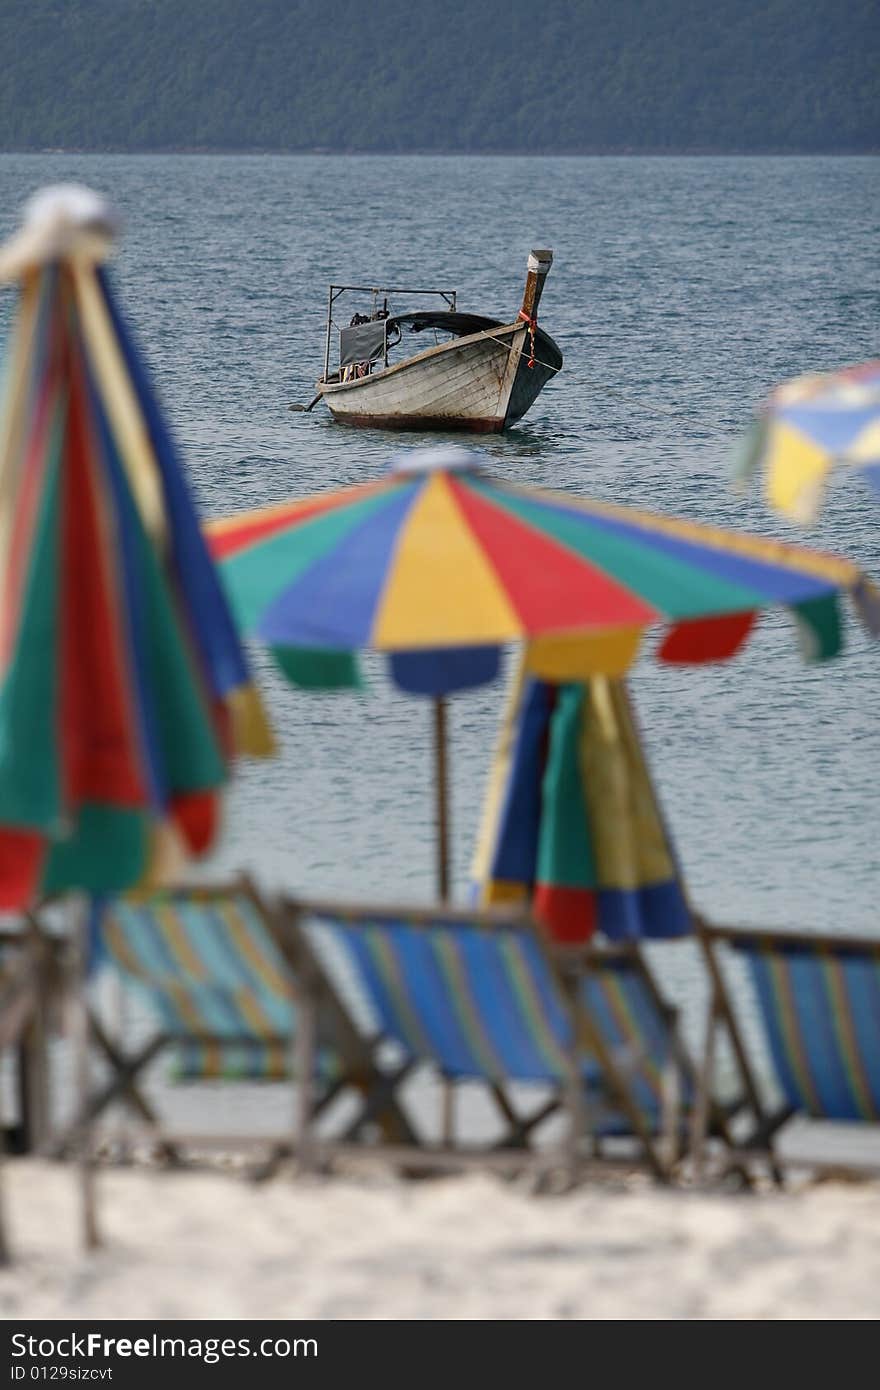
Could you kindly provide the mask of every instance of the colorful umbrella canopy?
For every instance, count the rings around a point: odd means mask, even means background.
[[[20,281],[20,294],[7,357],[6,390],[0,429],[0,907],[20,907],[45,894],[73,887],[96,893],[118,891],[176,872],[185,856],[208,849],[216,830],[218,797],[234,750],[267,752],[268,736],[235,628],[201,533],[168,431],[102,265],[112,238],[114,221],[104,201],[87,189],[49,189],[32,201],[24,230],[0,252],[0,278]]]
[[[499,739],[474,869],[475,884],[482,905],[530,903],[535,916],[556,940],[568,943],[586,942],[597,930],[613,941],[676,937],[693,930],[670,841],[656,799],[623,682],[596,675],[587,682],[557,685],[526,678],[517,684]]]
[[[467,686],[496,673],[490,657],[500,644],[526,638],[544,638],[535,653],[553,665],[553,645],[562,634],[578,633],[582,661],[590,670],[620,675],[631,665],[644,630],[659,623],[667,627],[661,658],[674,661],[715,660],[733,653],[745,639],[759,611],[774,604],[790,608],[808,633],[814,653],[829,656],[840,646],[839,594],[849,591],[862,615],[876,625],[875,593],[854,565],[830,555],[551,491],[493,480],[481,471],[481,455],[447,448],[403,453],[387,478],[211,523],[209,537],[241,624],[276,648],[329,652],[369,647],[395,653],[393,672],[401,685],[431,693],[433,680],[448,691],[450,653],[455,652],[455,682]]]
[[[829,472],[838,463],[861,470],[875,489],[880,491],[880,362],[872,362],[831,373],[804,375],[777,388],[764,405],[742,457],[738,472],[746,477],[763,468],[767,500],[782,513],[803,524],[815,519]]]
[[[877,597],[856,567],[832,556],[558,493],[495,481],[482,472],[483,456],[457,447],[404,451],[380,480],[210,523],[208,533],[241,624],[271,645],[289,677],[304,685],[351,682],[350,654],[363,646],[389,652],[392,678],[405,690],[436,697],[438,880],[441,899],[447,893],[444,695],[495,678],[500,645],[529,638],[529,669],[550,680],[571,680],[597,673],[622,676],[634,660],[643,632],[658,623],[667,626],[660,657],[670,661],[717,660],[732,655],[746,638],[760,609],[781,603],[794,611],[814,656],[832,655],[842,644],[838,596],[849,591],[866,620],[878,626]]]

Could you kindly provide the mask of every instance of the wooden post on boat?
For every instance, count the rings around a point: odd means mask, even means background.
[[[522,305],[519,317],[530,323],[535,319],[546,279],[553,262],[552,249],[532,249],[528,259],[528,270]]]
[[[533,249],[529,254],[527,276],[522,305],[517,318],[526,325],[526,332],[519,341],[519,353],[510,355],[518,360],[526,349],[526,337],[528,341],[528,367],[534,368],[537,320],[537,312],[545,281],[553,262],[553,253],[550,249],[537,250]]]
[[[517,330],[511,336],[507,362],[504,368],[499,398],[505,423],[509,413],[524,356],[530,370],[535,368],[537,339],[537,312],[546,279],[553,262],[553,252],[548,249],[533,249],[528,256],[527,274],[522,303],[515,326]],[[515,408],[513,418],[519,418],[523,411]]]

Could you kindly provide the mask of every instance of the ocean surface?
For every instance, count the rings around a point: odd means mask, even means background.
[[[551,246],[555,257],[540,317],[565,354],[565,366],[515,431],[478,442],[498,475],[834,549],[880,578],[880,502],[856,475],[836,478],[819,523],[804,536],[768,512],[757,486],[745,496],[730,487],[732,455],[765,391],[788,376],[880,356],[880,160],[873,158],[582,158],[79,156],[0,156],[0,237],[13,230],[23,198],[44,183],[77,179],[109,195],[127,220],[114,277],[152,368],[203,513],[216,516],[374,477],[383,471],[401,436],[336,426],[322,406],[307,415],[289,412],[289,403],[309,401],[321,363],[328,282],[433,285],[458,289],[460,309],[505,316],[518,310],[530,246]],[[880,650],[849,620],[845,656],[822,667],[803,664],[790,618],[766,615],[744,653],[726,666],[665,668],[646,652],[631,681],[653,769],[693,901],[707,917],[724,922],[861,931],[877,926],[880,787]],[[430,901],[433,885],[431,709],[392,690],[377,659],[369,661],[369,694],[304,694],[288,688],[259,650],[253,651],[282,749],[276,762],[246,766],[231,788],[223,846],[208,869],[215,875],[246,867],[267,887],[314,895]],[[501,685],[454,699],[450,716],[455,891],[464,894],[502,697]],[[701,994],[699,973],[680,958],[670,976],[695,1028]],[[0,336],[5,337],[13,296],[0,297]]]

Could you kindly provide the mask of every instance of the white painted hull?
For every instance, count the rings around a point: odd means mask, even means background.
[[[527,329],[517,323],[461,337],[434,347],[404,361],[350,382],[318,382],[316,387],[336,419],[345,423],[392,428],[439,428],[495,432],[521,417],[555,370],[538,365],[527,370]],[[516,382],[516,409],[512,414],[511,403]],[[560,356],[552,341],[541,335]]]

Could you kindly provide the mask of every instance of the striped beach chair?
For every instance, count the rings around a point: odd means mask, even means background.
[[[174,1079],[183,1082],[226,1081],[271,1082],[296,1080],[297,962],[288,940],[253,888],[244,880],[230,884],[181,888],[145,897],[114,900],[101,917],[101,944],[105,959],[143,999],[158,1022],[158,1031],[133,1055],[124,1055],[93,1012],[90,1019],[92,1038],[113,1073],[55,1147],[63,1150],[112,1103],[119,1100],[155,1130],[160,1128],[154,1109],[138,1087],[138,1077],[158,1053],[173,1046],[176,1056]],[[324,989],[320,998],[318,1045],[309,1064],[318,1085],[316,1108],[324,1111],[344,1086],[370,1095],[369,1114],[364,1104],[349,1127],[352,1133],[377,1114],[394,1134],[411,1132],[393,1097],[393,1079],[376,1077],[369,1054],[338,1001]]]
[[[190,889],[112,903],[102,925],[103,948],[126,981],[144,994],[159,1020],[164,1043],[175,1043],[177,1080],[217,1080],[278,1081],[290,1077],[294,1014],[293,974],[268,926],[265,911],[256,896],[242,884],[230,888]]]
[[[355,989],[374,1017],[376,1033],[395,1042],[406,1055],[434,1066],[451,1088],[464,1080],[484,1082],[509,1126],[496,1151],[524,1148],[541,1122],[562,1108],[568,1115],[567,1151],[570,1161],[590,1143],[590,1156],[601,1154],[603,1140],[625,1136],[635,1139],[651,1170],[660,1177],[668,1177],[670,1162],[657,1142],[662,1130],[676,1126],[663,1111],[674,1073],[680,1098],[692,1094],[694,1081],[676,1034],[674,1017],[655,990],[639,953],[627,950],[551,953],[529,919],[484,913],[288,903],[317,970],[332,973],[336,990]],[[551,1092],[527,1118],[518,1114],[510,1098],[510,1087],[531,1083]],[[443,1125],[445,1148],[455,1141],[448,1114]]]
[[[601,1046],[609,1050],[626,1070],[632,1100],[650,1133],[674,1132],[680,1149],[690,1140],[685,1131],[697,1091],[694,1067],[680,1036],[677,1011],[663,996],[641,950],[634,943],[618,948],[593,947],[578,956],[577,980],[583,1014],[590,1021]],[[608,1115],[604,1131],[612,1136],[617,1128],[628,1128],[625,1115]],[[723,1122],[719,1112],[714,1111],[710,1118],[714,1132]]]
[[[704,1074],[706,1087],[711,1086],[717,1037],[726,1030],[753,1121],[752,1131],[739,1146],[744,1153],[767,1156],[779,1181],[783,1178],[773,1142],[786,1121],[797,1115],[817,1120],[880,1123],[880,942],[848,937],[701,926],[701,938],[713,982]],[[722,970],[719,953],[729,949],[744,963],[754,998],[758,1019],[781,1103],[771,1109],[763,1100],[755,1069]]]

